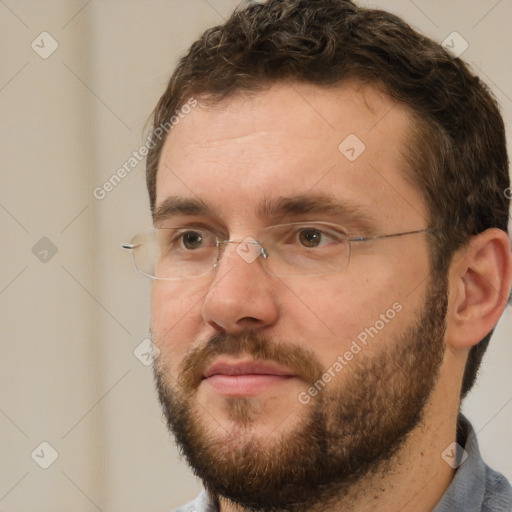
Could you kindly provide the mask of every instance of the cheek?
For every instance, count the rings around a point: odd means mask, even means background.
[[[351,348],[353,341],[359,340],[361,346],[371,351],[370,342],[375,348],[389,344],[401,332],[407,327],[410,320],[416,313],[425,291],[424,284],[420,284],[412,294],[409,286],[404,286],[408,276],[398,279],[396,269],[370,273],[367,266],[363,275],[357,265],[353,265],[350,272],[333,276],[324,276],[311,282],[306,281],[286,282],[287,286],[283,294],[283,317],[288,318],[288,323],[310,349],[314,351],[324,365],[329,366],[341,355]]]
[[[186,281],[175,282],[153,281],[151,291],[151,327],[154,341],[164,357],[172,357],[172,360],[180,359],[185,352],[190,348],[191,341],[197,338],[197,333],[203,324],[202,317],[202,308],[208,288],[196,282]]]

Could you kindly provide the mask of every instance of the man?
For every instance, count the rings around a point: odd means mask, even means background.
[[[152,334],[159,354],[154,367],[159,396],[170,428],[191,468],[204,484],[205,492],[181,511],[465,511],[512,511],[512,489],[504,477],[483,464],[472,426],[459,413],[461,401],[472,386],[493,329],[507,304],[512,278],[512,258],[507,230],[509,177],[503,121],[487,88],[463,63],[389,13],[361,8],[348,0],[271,0],[238,9],[225,24],[208,30],[182,58],[156,108],[146,174],[155,229],[134,238],[130,244],[138,269],[152,278]]]

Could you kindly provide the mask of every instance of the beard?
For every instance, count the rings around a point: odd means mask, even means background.
[[[154,372],[157,390],[169,429],[173,434],[182,454],[212,497],[223,497],[250,511],[308,511],[321,504],[325,505],[346,496],[363,477],[384,473],[392,469],[392,460],[411,432],[421,423],[423,412],[437,381],[445,349],[444,342],[447,289],[446,280],[438,278],[431,282],[419,317],[414,321],[386,347],[363,348],[343,370],[338,384],[335,379],[317,394],[308,405],[298,405],[295,411],[296,422],[289,431],[267,437],[255,435],[251,427],[265,415],[265,404],[257,399],[234,397],[225,398],[225,409],[233,427],[229,432],[220,428],[216,433],[217,422],[197,401],[196,394],[206,367],[219,355],[248,355],[258,361],[269,361],[288,366],[311,387],[326,371],[313,352],[291,344],[278,343],[253,331],[232,335],[220,333],[212,337],[207,344],[189,352],[181,363],[177,379],[173,381],[160,358],[155,361]],[[294,393],[289,400],[299,402]]]

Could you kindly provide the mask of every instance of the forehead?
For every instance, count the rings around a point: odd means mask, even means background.
[[[212,105],[202,102],[176,125],[167,137],[158,167],[156,208],[170,196],[203,201],[222,222],[248,222],[256,216],[263,201],[300,196],[328,195],[363,211],[372,211],[382,224],[401,226],[399,217],[406,215],[415,226],[425,224],[427,216],[420,194],[404,177],[405,158],[412,119],[408,108],[372,88],[354,84],[329,89],[296,83],[274,85],[264,92],[241,94]]]

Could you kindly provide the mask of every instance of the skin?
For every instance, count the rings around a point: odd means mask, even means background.
[[[343,223],[351,236],[362,234],[359,219],[325,214],[259,218],[255,212],[260,199],[325,192],[364,208],[374,217],[373,232],[380,235],[428,228],[429,213],[421,195],[401,174],[411,121],[408,109],[372,88],[351,84],[329,90],[302,84],[275,84],[264,92],[247,96],[236,96],[212,107],[202,104],[172,129],[164,147],[157,176],[157,207],[170,195],[203,199],[213,213],[206,216],[179,216],[175,222],[202,221],[237,241],[254,235],[258,230],[277,223],[313,220]],[[152,334],[161,354],[159,360],[172,386],[187,352],[203,345],[218,332],[237,333],[255,329],[275,339],[311,350],[324,367],[330,367],[364,328],[372,325],[397,301],[404,309],[379,333],[377,343],[367,344],[365,356],[387,349],[419,314],[431,272],[425,234],[353,245],[350,267],[338,274],[308,278],[278,278],[267,273],[258,260],[248,265],[236,252],[236,243],[228,245],[218,268],[206,276],[178,281],[152,281]],[[425,409],[424,420],[402,446],[387,474],[366,478],[329,510],[377,511],[430,511],[441,498],[455,474],[440,455],[455,438],[461,382],[468,351],[496,324],[506,304],[512,274],[509,242],[505,233],[493,228],[473,238],[469,246],[455,255],[448,275],[449,291],[445,353],[437,385]],[[296,426],[304,414],[304,405],[292,398],[307,388],[300,379],[290,379],[249,399],[264,407],[251,424],[251,434],[270,443]],[[221,442],[238,431],[236,420],[226,412],[226,398],[202,383],[197,392],[201,423]],[[338,150],[338,145],[350,134],[355,134],[367,147],[353,163]],[[349,371],[336,378],[332,385],[349,386]],[[221,500],[221,512],[241,510],[226,500]]]

